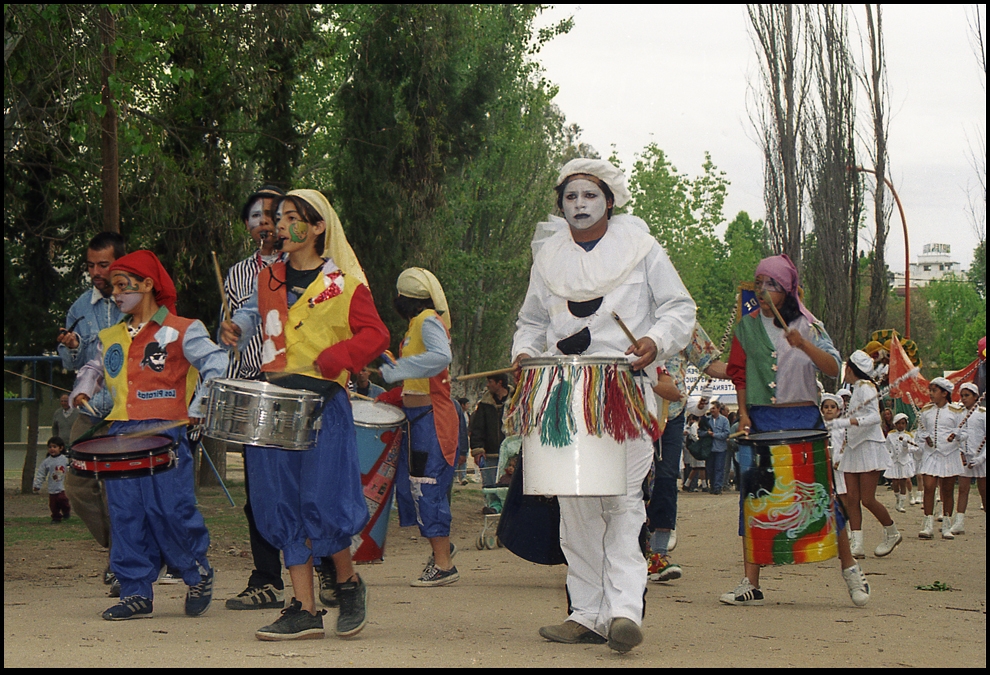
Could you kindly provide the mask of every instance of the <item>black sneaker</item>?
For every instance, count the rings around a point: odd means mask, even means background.
[[[282,610],[280,618],[273,623],[258,630],[254,636],[260,641],[273,641],[307,639],[323,639],[325,635],[323,624],[323,616],[327,613],[324,609],[312,614],[302,609],[301,602],[292,597],[289,607]]]
[[[435,557],[432,551],[424,568],[424,573],[431,567],[435,566]],[[459,550],[452,541],[450,544],[450,556],[452,560],[455,557]]]
[[[450,570],[442,570],[434,566],[429,566],[423,573],[419,579],[412,581],[410,585],[414,587],[437,587],[447,585],[456,582],[459,578],[459,574],[455,565]]]
[[[324,606],[333,608],[338,606],[338,600],[336,596],[337,583],[336,582],[336,569],[331,559],[327,558],[316,567],[319,583],[319,597],[320,601]]]
[[[207,575],[201,575],[201,579],[200,583],[189,587],[187,593],[185,601],[185,613],[189,616],[199,616],[205,613],[210,606],[212,599],[214,578],[215,576],[214,571],[211,567]]]
[[[356,582],[348,582],[337,585],[336,596],[340,607],[335,632],[338,637],[350,637],[359,633],[367,623],[366,609],[368,590],[363,580],[359,576]]]
[[[152,616],[153,610],[153,604],[151,599],[141,596],[130,596],[121,599],[119,603],[109,608],[103,612],[102,618],[109,621],[117,621],[126,620],[134,618],[148,618]]]
[[[285,606],[283,590],[275,588],[272,584],[266,584],[260,587],[249,586],[234,598],[228,599],[225,604],[227,609],[234,610],[275,609],[281,609]]]
[[[719,599],[723,604],[742,606],[760,606],[764,604],[764,595],[760,589],[755,588],[747,578],[743,578],[735,590],[721,595]]]

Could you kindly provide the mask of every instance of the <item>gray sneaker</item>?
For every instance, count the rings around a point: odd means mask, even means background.
[[[357,582],[346,582],[337,585],[336,596],[340,606],[335,633],[340,637],[351,637],[358,634],[363,628],[367,621],[366,610],[368,590],[362,578],[358,577]]]
[[[625,618],[615,618],[611,623],[608,633],[608,645],[610,649],[622,653],[628,652],[643,641],[643,636],[641,628],[632,620]]]
[[[327,610],[320,610],[314,615],[302,609],[300,602],[293,597],[288,607],[282,610],[280,618],[273,623],[256,631],[255,636],[260,641],[275,641],[309,639],[323,639],[325,635],[323,624],[323,617]]]

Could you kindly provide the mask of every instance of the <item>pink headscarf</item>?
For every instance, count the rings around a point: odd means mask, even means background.
[[[798,293],[799,283],[799,277],[797,269],[789,257],[785,254],[764,258],[757,266],[755,272],[756,276],[765,276],[774,279],[789,295],[793,295],[798,303],[800,313],[811,322],[817,321],[816,317],[807,309],[801,301]]]

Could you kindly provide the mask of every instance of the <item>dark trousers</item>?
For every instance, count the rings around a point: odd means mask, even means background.
[[[56,493],[49,493],[49,504],[52,520],[58,522],[70,516],[71,512],[70,504],[66,493],[64,491]]]
[[[250,490],[248,485],[247,454],[245,452],[245,483],[246,499],[244,510],[249,526],[249,535],[254,568],[248,583],[250,587],[261,587],[269,583],[279,590],[284,588],[282,573],[281,555],[279,549],[273,546],[262,536],[257,527],[250,501]]]
[[[647,506],[647,519],[648,527],[651,532],[660,529],[676,529],[677,501],[677,482],[681,460],[685,416],[682,412],[673,419],[669,419],[659,442],[655,444],[654,465],[654,482],[650,500]]]

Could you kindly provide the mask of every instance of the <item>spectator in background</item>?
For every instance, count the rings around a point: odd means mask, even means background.
[[[52,436],[60,438],[68,444],[71,437],[71,433],[72,427],[79,414],[79,411],[70,407],[68,394],[62,394],[59,400],[61,407],[54,412],[51,430]]]
[[[478,403],[470,422],[470,453],[479,467],[486,467],[489,463],[497,465],[500,446],[505,437],[503,430],[503,419],[505,404],[510,395],[507,374],[491,375],[486,382],[487,390]]]
[[[727,447],[727,441],[730,431],[730,426],[728,420],[723,414],[719,403],[714,403],[711,407],[709,421],[710,428],[708,432],[712,439],[712,447],[711,456],[707,463],[707,473],[709,478],[711,495],[720,495],[724,484],[726,451]]]

